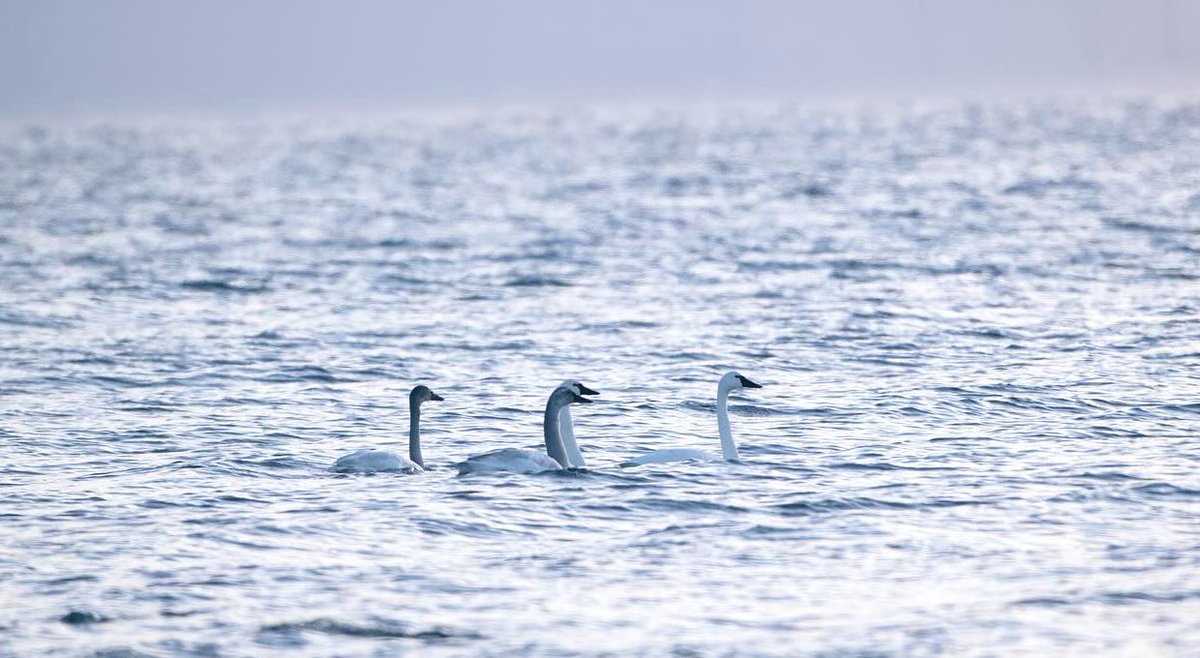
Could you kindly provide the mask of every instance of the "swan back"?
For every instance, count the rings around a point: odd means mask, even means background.
[[[406,458],[392,452],[376,450],[361,450],[339,458],[332,467],[333,472],[348,473],[403,472],[410,473],[415,473],[423,470],[421,466]]]
[[[660,449],[634,458],[620,464],[623,467],[684,461],[703,461],[707,462],[720,461],[722,457],[706,451],[678,448],[680,449]]]
[[[562,466],[546,454],[540,451],[515,448],[504,448],[480,455],[473,456],[458,465],[459,474],[478,473],[512,472],[526,474],[536,473],[552,470],[560,470]]]

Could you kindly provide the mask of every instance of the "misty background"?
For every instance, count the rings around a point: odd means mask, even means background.
[[[1194,90],[1200,77],[1200,2],[1193,0],[759,0],[619,0],[586,3],[545,0],[415,2],[282,0],[190,2],[150,0],[0,0],[0,112],[10,114],[423,105],[447,103],[616,101],[661,98],[726,99],[944,95],[1109,90]]]

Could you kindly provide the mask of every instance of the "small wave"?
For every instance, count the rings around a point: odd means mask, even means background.
[[[118,647],[116,648],[108,648],[98,650],[91,655],[95,658],[155,658],[152,654],[143,653],[130,648]]]
[[[878,471],[897,471],[901,470],[916,471],[929,471],[954,470],[955,468],[939,466],[907,466],[894,464],[886,462],[873,462],[869,463],[859,462],[843,462],[831,464],[830,468],[849,470]]]
[[[1132,487],[1131,491],[1144,495],[1161,498],[1167,497],[1172,498],[1187,498],[1200,497],[1200,490],[1183,487],[1164,482],[1155,482]]]
[[[89,379],[94,382],[107,386],[121,388],[138,387],[148,387],[156,385],[155,383],[143,381],[131,378],[108,375],[92,375]]]
[[[430,284],[432,281],[426,278],[414,276],[410,274],[403,274],[392,272],[380,274],[377,280],[385,283],[394,284],[399,284],[402,286],[418,286]]]
[[[627,329],[646,329],[660,327],[660,323],[650,321],[630,320],[622,321],[595,323],[584,324],[581,329],[592,332],[620,332]]]
[[[99,580],[96,576],[88,574],[81,575],[61,577],[48,580],[43,583],[46,585],[59,585],[77,582],[94,582]]]
[[[804,184],[796,184],[788,185],[779,190],[777,194],[778,198],[786,200],[792,200],[802,198],[811,198],[816,199],[832,197],[835,193],[829,186],[816,182],[811,182]]]
[[[270,289],[265,283],[257,282],[233,281],[211,279],[185,280],[178,285],[187,290],[210,292],[226,292],[250,294],[266,292]]]
[[[958,330],[954,330],[950,332],[953,335],[969,337],[975,337],[992,339],[1015,340],[1025,338],[1014,331],[991,327],[983,328],[970,328]]]
[[[1146,268],[1146,272],[1149,278],[1185,281],[1193,281],[1200,280],[1200,274],[1180,268]]]
[[[1100,185],[1096,182],[1091,180],[1072,177],[1068,177],[1060,179],[1025,179],[1007,187],[1002,192],[1007,195],[1020,195],[1038,198],[1055,191],[1095,191],[1101,189]]]
[[[455,630],[436,626],[428,629],[416,630],[410,629],[399,623],[387,621],[379,621],[366,625],[362,625],[325,618],[302,622],[287,622],[268,625],[261,628],[263,632],[278,633],[311,632],[361,638],[379,638],[412,639],[436,642],[460,639],[483,639],[482,635],[473,631]]]
[[[404,238],[389,238],[379,240],[373,243],[372,246],[389,249],[408,248],[418,245],[416,241]]]
[[[1046,607],[1061,607],[1095,602],[1112,605],[1132,605],[1140,603],[1176,603],[1200,599],[1200,590],[1184,590],[1164,592],[1127,591],[1113,591],[1103,592],[1093,596],[1084,596],[1069,598],[1050,596],[1044,596],[1032,597],[1015,601],[1010,605],[1017,606]]]
[[[631,506],[660,511],[694,511],[740,513],[749,512],[747,508],[735,505],[692,499],[644,498],[633,502]]]
[[[742,531],[740,534],[746,537],[780,539],[790,539],[804,535],[807,531],[803,528],[799,528],[791,526],[773,526],[760,524],[756,524]]]
[[[480,292],[476,292],[472,293],[468,293],[461,295],[456,299],[459,301],[494,301],[500,299],[500,296],[495,294]]]
[[[772,506],[785,516],[802,515],[819,512],[858,510],[918,510],[938,508],[984,505],[986,501],[970,499],[938,499],[916,502],[891,501],[864,497],[854,498],[822,499],[807,501],[797,501],[777,504]]]
[[[1179,412],[1191,414],[1200,415],[1200,402],[1188,403],[1166,404],[1158,408],[1166,411],[1175,412]]]
[[[60,618],[60,622],[70,625],[88,625],[102,623],[109,621],[109,618],[91,611],[72,610]]]
[[[1085,471],[1079,473],[1062,476],[1068,479],[1076,479],[1095,480],[1107,482],[1136,481],[1145,479],[1137,476],[1116,471],[1100,472]]]
[[[1200,234],[1200,229],[1166,226],[1145,221],[1127,219],[1110,217],[1101,220],[1105,226],[1121,230],[1125,230],[1135,232],[1156,233],[1169,233]]]
[[[508,280],[504,285],[508,287],[571,287],[573,284],[562,279],[552,277],[536,276],[522,276]]]
[[[304,460],[289,456],[281,456],[257,460],[248,460],[242,459],[234,460],[232,463],[240,465],[245,465],[270,469],[307,469],[311,467],[310,463]]]
[[[789,411],[750,404],[734,404],[728,406],[728,410],[732,413],[744,416],[758,416],[762,417],[771,416],[788,416],[792,415]]]
[[[25,327],[55,329],[63,329],[71,327],[70,323],[64,320],[56,318],[8,312],[0,312],[0,324],[8,324]]]
[[[1124,427],[1116,427],[1104,425],[1093,425],[1088,427],[1089,431],[1100,437],[1119,438],[1124,438],[1128,439],[1139,438],[1146,436],[1144,433],[1136,429]]]
[[[330,383],[342,381],[325,368],[318,366],[286,366],[264,377],[257,378],[257,381],[278,383],[289,382],[317,382]]]
[[[113,406],[114,409],[133,413],[160,413],[177,411],[181,405],[166,403],[120,403]]]
[[[1066,599],[1053,597],[1032,597],[1012,602],[1010,605],[1016,606],[1045,607],[1059,607],[1072,605],[1072,601]]]
[[[1200,599],[1200,590],[1186,590],[1182,591],[1162,593],[1142,592],[1107,592],[1097,597],[1101,602],[1120,605],[1144,602],[1165,603],[1174,603],[1196,599]]]
[[[528,535],[529,533],[521,531],[508,530],[480,522],[469,522],[438,518],[421,518],[412,520],[423,533],[436,536],[449,535],[476,537],[482,538],[515,535]]]
[[[783,272],[816,270],[826,267],[824,263],[801,260],[747,260],[738,262],[737,266],[739,271],[760,272]]]

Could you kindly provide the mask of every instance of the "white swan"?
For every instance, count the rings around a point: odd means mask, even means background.
[[[352,473],[397,472],[415,473],[424,470],[425,465],[422,457],[419,434],[420,405],[426,401],[440,401],[444,400],[425,385],[418,385],[411,390],[409,397],[410,420],[409,441],[409,457],[405,457],[389,451],[377,450],[361,450],[339,458],[330,469],[336,472]]]
[[[586,464],[577,443],[573,430],[573,421],[568,404],[559,411],[559,427],[568,462],[564,467],[575,468],[585,468]],[[599,392],[589,388],[577,380],[566,380],[560,384],[558,388],[566,388],[578,395],[599,395]]]
[[[499,472],[536,473],[551,470],[562,470],[569,462],[561,437],[559,412],[566,406],[573,403],[590,403],[591,401],[568,388],[555,388],[548,400],[543,419],[543,432],[546,451],[511,448],[501,449],[471,457],[458,465],[460,474],[473,473]]]
[[[731,432],[727,409],[727,397],[732,390],[744,388],[762,388],[759,384],[753,382],[733,370],[723,375],[718,384],[717,401],[717,415],[722,451],[720,456],[705,451],[690,449],[673,449],[657,450],[637,457],[621,464],[623,466],[629,466],[690,460],[713,461],[721,460],[738,462],[739,458],[737,447]]]

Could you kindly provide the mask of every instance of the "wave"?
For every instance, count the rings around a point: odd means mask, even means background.
[[[309,621],[276,623],[262,626],[260,630],[265,633],[286,633],[307,632],[361,638],[410,639],[432,642],[442,642],[454,640],[472,640],[485,639],[482,634],[467,630],[460,630],[438,626],[421,629],[414,629],[397,622],[382,620],[366,624],[359,624],[328,618],[318,618]]]

